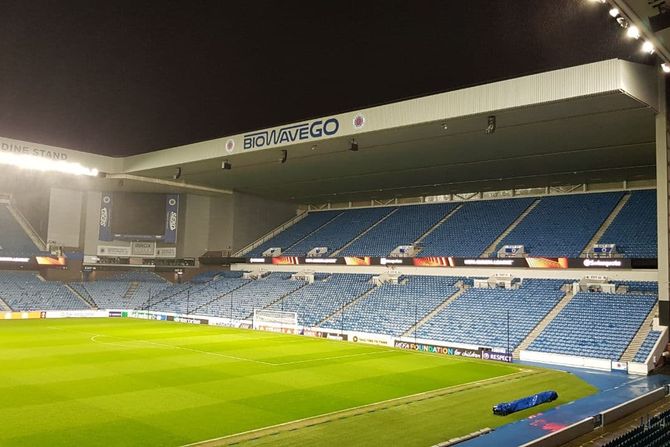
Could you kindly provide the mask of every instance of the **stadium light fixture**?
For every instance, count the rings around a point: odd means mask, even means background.
[[[52,172],[76,175],[82,175],[95,177],[99,175],[99,171],[94,168],[87,168],[78,163],[70,162],[62,160],[52,160],[32,155],[9,153],[0,153],[0,164],[4,165],[13,166],[21,169],[41,171],[42,172]]]
[[[634,25],[632,25],[627,28],[626,34],[629,38],[638,39],[639,39],[641,35],[638,27]]]
[[[667,63],[663,63],[662,62],[661,67],[664,73],[670,73],[670,65]]]
[[[646,40],[643,44],[641,48],[643,52],[650,54],[652,54],[655,52],[655,48],[653,44],[650,41]]]
[[[609,15],[614,18],[616,18],[619,16],[620,12],[620,11],[618,8],[614,7],[609,10]]]

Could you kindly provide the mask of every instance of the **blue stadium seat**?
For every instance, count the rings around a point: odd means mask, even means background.
[[[539,203],[499,245],[498,248],[504,245],[524,245],[526,252],[535,257],[578,257],[583,250],[622,197],[624,192],[571,195],[543,197]]]
[[[528,348],[529,351],[535,351],[614,360],[619,360],[649,313],[657,302],[657,297],[653,295],[615,294],[578,292]]]
[[[427,236],[422,242],[424,248],[418,256],[442,256],[479,257],[527,207],[535,200],[530,198],[518,198],[520,199],[496,200],[469,202]]]
[[[456,207],[456,203],[445,203],[447,204],[424,205],[417,205],[398,207],[398,210],[353,243],[342,252],[341,256],[359,256],[363,255],[374,256],[386,256],[400,245],[410,245]]]
[[[634,191],[628,201],[600,239],[599,243],[607,244],[612,243],[617,245],[617,251],[627,258],[657,258],[657,222],[656,217],[657,211],[655,190]]]

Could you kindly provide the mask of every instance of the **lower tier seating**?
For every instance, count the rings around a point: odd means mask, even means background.
[[[411,336],[421,338],[456,343],[472,344],[494,348],[508,348],[508,324],[509,326],[509,347],[512,352],[551,310],[566,293],[560,290],[563,280],[532,280],[524,280],[519,289],[486,289],[470,288],[436,315]]]
[[[369,275],[347,274],[332,274],[300,289],[292,293],[282,300],[273,304],[268,308],[272,310],[296,312],[298,316],[298,324],[306,326],[315,326],[343,306],[372,288]]]
[[[48,282],[41,280],[33,272],[0,272],[0,297],[13,311],[54,310],[66,310],[89,309],[89,306],[60,282]]]
[[[384,284],[376,288],[361,299],[324,322],[322,326],[328,328],[349,330],[372,333],[379,333],[400,336],[458,290],[454,284],[461,278],[453,277],[408,276],[403,284]]]
[[[651,331],[649,333],[640,347],[633,360],[635,362],[642,363],[646,362],[648,357],[660,337],[662,333],[658,331]]]
[[[579,292],[575,296],[528,348],[528,350],[614,360],[619,360],[649,313],[653,308],[657,300],[656,295],[635,295]]]

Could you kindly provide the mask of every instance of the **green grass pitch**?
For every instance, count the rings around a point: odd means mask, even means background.
[[[47,320],[0,321],[0,446],[179,446],[217,439],[204,445],[366,445],[427,446],[486,427],[498,426],[551,407],[547,405],[504,418],[491,415],[491,405],[547,389],[558,390],[560,397],[553,406],[593,393],[594,389],[571,374],[566,373],[336,341],[245,330],[128,319]]]

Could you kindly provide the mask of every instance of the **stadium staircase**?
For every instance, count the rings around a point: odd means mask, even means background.
[[[98,309],[97,305],[90,295],[90,294],[86,293],[86,295],[81,293],[66,283],[63,285],[74,295],[86,304],[89,308],[94,309]],[[82,290],[86,290],[83,287]]]
[[[519,359],[521,351],[526,350],[545,329],[572,299],[574,295],[570,289],[558,303],[537,325],[519,345],[513,352],[513,359]]]
[[[360,301],[364,299],[373,292],[377,290],[380,286],[377,285],[371,288],[352,300],[348,302],[339,308],[335,311],[328,315],[316,324],[315,326],[320,326],[327,321],[332,318],[338,315],[343,313],[348,308],[354,305]]]
[[[413,325],[407,330],[402,334],[402,337],[406,337],[410,336],[413,332],[417,330],[445,308],[447,306],[460,297],[467,289],[463,282],[459,280],[455,285],[459,289],[450,296],[442,303],[430,312],[423,318]]]
[[[642,324],[639,329],[622,355],[620,359],[621,362],[628,362],[632,361],[650,332],[651,332],[654,317],[657,315],[658,309],[658,304],[656,304]]]
[[[179,294],[184,293],[193,288],[193,284],[185,289],[178,290],[171,294],[169,294],[156,301],[151,301],[151,297],[138,307],[142,310],[150,310],[150,307],[154,307],[162,303]],[[124,299],[129,295],[127,290],[123,297]]]
[[[5,311],[12,311],[12,310],[4,301],[0,296],[0,310]]]
[[[358,240],[365,235],[374,228],[383,222],[399,210],[399,208],[397,208],[392,211],[383,217],[378,221],[374,224],[370,226],[350,241],[340,248],[334,251],[329,257],[336,257],[343,251],[353,244]]]
[[[450,218],[461,209],[465,205],[462,203],[449,212],[444,217],[431,227],[418,238],[413,244],[416,245],[421,246],[421,242],[440,226]]]
[[[273,229],[253,242],[249,244],[233,254],[234,257],[239,257],[244,255],[285,230],[306,217],[308,214],[306,211],[292,218],[286,222]]]
[[[139,282],[135,281],[131,281],[133,282],[130,282],[129,287],[126,291],[122,297],[122,300],[128,300],[132,299],[136,292],[139,287]]]
[[[10,203],[7,208],[14,218],[18,224],[19,224],[26,234],[40,251],[46,251],[47,247],[45,243],[22,213],[17,209]]]
[[[292,244],[288,247],[287,247],[282,251],[286,251],[295,246],[301,243],[301,242],[328,225],[341,216],[342,216],[343,213],[341,213],[336,215],[331,219],[321,225]]]
[[[233,293],[243,287],[250,283],[246,282],[226,292],[198,306],[191,310],[191,314],[197,314],[197,310],[198,311],[221,299],[222,299],[228,295]]]
[[[538,198],[529,205],[527,209],[523,211],[511,225],[496,238],[493,242],[480,256],[480,258],[488,258],[495,253],[497,248],[502,241],[519,225],[530,212],[540,203],[541,199]]]
[[[581,253],[579,257],[583,258],[587,257],[589,253],[595,244],[597,244],[610,226],[630,199],[632,193],[625,193],[610,214],[605,220]]]
[[[296,289],[292,291],[290,291],[281,296],[275,300],[263,307],[261,310],[271,309],[272,306],[277,304],[292,294],[302,289],[310,284],[309,282],[305,282],[305,283]],[[246,317],[248,318],[252,318],[254,314],[253,315],[253,312]]]

